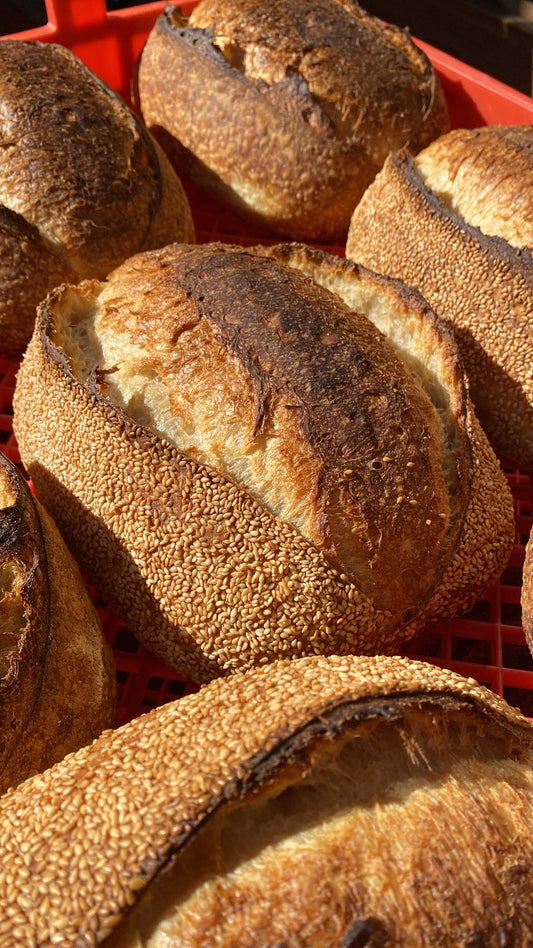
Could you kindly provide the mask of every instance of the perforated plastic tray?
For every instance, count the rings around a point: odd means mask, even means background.
[[[533,524],[533,472],[518,470],[502,461],[514,497],[516,521],[515,543],[509,563],[499,583],[491,588],[468,616],[432,628],[410,643],[405,654],[451,668],[486,685],[533,718],[533,660],[526,645],[521,623],[520,596],[525,545]],[[13,36],[20,38],[60,43],[72,49],[84,62],[129,101],[129,87],[136,60],[153,23],[166,4],[158,2],[108,13],[104,0],[47,0],[48,25]],[[182,679],[137,642],[127,627],[100,601],[95,590],[89,587],[115,655],[119,693],[119,718],[120,724],[155,706],[195,689],[197,685]],[[473,127],[483,124],[528,124],[533,122],[533,100],[435,49],[420,43],[432,60],[444,86],[453,126]],[[263,240],[247,226],[200,193],[195,187],[184,181],[191,202],[199,241],[216,239],[247,244]],[[21,463],[12,428],[12,399],[18,363],[0,359],[0,449],[17,464]],[[192,10],[193,1],[180,4],[184,14]],[[332,252],[342,253],[342,248],[331,247]]]

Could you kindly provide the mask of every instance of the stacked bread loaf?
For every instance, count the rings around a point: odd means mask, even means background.
[[[64,46],[7,39],[0,42],[0,138],[2,142],[0,163],[0,353],[20,354],[31,336],[37,303],[57,284],[93,276],[99,279],[132,253],[175,240],[194,240],[194,230],[190,208],[181,184],[164,153],[123,101]]]
[[[516,535],[513,499],[498,453],[531,464],[530,337],[530,131],[499,128],[451,131],[442,85],[430,61],[406,32],[370,16],[353,0],[200,0],[189,16],[170,4],[156,20],[139,61],[134,96],[140,119],[66,48],[1,40],[0,70],[5,70],[0,225],[2,350],[22,354],[13,401],[13,425],[25,477],[0,459],[2,642],[0,781],[0,944],[163,948],[163,945],[330,948],[529,944],[532,928],[533,731],[527,718],[471,679],[397,656],[415,634],[468,612],[506,568]],[[158,659],[202,686],[196,693],[115,728],[116,691],[110,651],[73,555],[99,597]],[[254,239],[195,243],[194,188],[201,188],[248,221]],[[526,634],[533,640],[532,553],[527,549],[522,599]],[[490,167],[494,214],[481,185]],[[517,176],[497,170],[517,163]]]
[[[0,454],[0,717],[2,723],[2,739],[0,745],[0,793],[47,768],[67,754],[92,741],[100,732],[116,723],[116,693],[115,672],[111,650],[105,639],[98,615],[76,565],[56,527],[15,466]]]
[[[314,0],[303,5],[293,0],[202,0],[186,19],[178,6],[168,5],[155,24],[143,51],[138,72],[138,102],[146,123],[169,153],[176,167],[260,228],[297,239],[319,241],[344,240],[353,208],[391,150],[407,145],[417,151],[448,127],[448,113],[440,82],[428,58],[412,41],[408,33],[367,14],[355,0]]]
[[[412,158],[406,152],[394,153],[353,212],[346,252],[349,257],[418,287],[438,314],[452,325],[469,376],[473,400],[479,416],[496,451],[516,464],[530,468],[533,462],[533,341],[531,323],[533,308],[533,229],[533,126],[454,129]]]
[[[43,944],[160,948],[177,943],[196,948],[296,944],[317,948],[362,945],[431,945],[436,948],[528,943],[533,909],[533,733],[528,721],[489,691],[450,672],[400,658],[335,656],[284,662],[209,683],[200,693],[166,705],[111,733],[0,799],[3,832],[0,837],[0,906],[11,906],[3,919],[2,935],[22,948]]]

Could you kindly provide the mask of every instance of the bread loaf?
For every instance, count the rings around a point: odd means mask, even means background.
[[[475,410],[498,454],[529,469],[533,464],[533,345],[531,324],[533,309],[533,229],[533,127],[486,127],[473,130],[456,129],[427,147],[414,159],[402,152],[391,157],[359,203],[352,217],[346,251],[350,258],[418,287],[436,312],[452,324],[469,379]]]
[[[65,948],[89,944],[117,948],[160,948],[177,944],[193,948],[272,948],[283,945],[319,948],[360,945],[397,947],[429,945],[436,948],[529,944],[533,909],[533,768],[531,724],[488,690],[451,672],[397,658],[314,657],[270,666],[210,683],[198,693],[144,714],[0,799],[0,920],[4,942],[22,948],[58,944]]]
[[[281,657],[317,653],[393,650],[422,625],[467,609],[505,566],[514,537],[513,507],[509,487],[471,409],[453,340],[416,292],[340,259],[302,246],[249,249],[214,244],[195,247],[176,245],[133,257],[102,282],[58,288],[40,308],[38,322],[18,375],[14,401],[14,428],[24,462],[41,496],[104,598],[149,647],[191,679],[204,680]]]
[[[522,624],[527,643],[532,654],[533,654],[533,541],[530,536],[525,547],[525,558],[523,570],[521,597],[522,620]]]
[[[180,182],[161,149],[121,99],[68,50],[57,45],[5,39],[0,45],[0,351],[11,355],[21,353],[32,333],[36,306],[55,285],[92,276],[100,278],[134,252],[177,240],[195,240],[190,207]]]
[[[303,5],[293,0],[200,0],[187,20],[178,6],[168,5],[154,26],[143,51],[138,71],[138,102],[146,123],[169,153],[177,169],[252,222],[256,233],[266,230],[301,240],[345,240],[352,209],[390,151],[405,145],[417,150],[448,128],[447,108],[439,80],[427,56],[411,41],[408,33],[367,14],[354,0],[314,0]]]
[[[115,672],[110,648],[105,640],[98,616],[73,560],[53,522],[33,495],[16,467],[0,454],[0,725],[2,736],[0,744],[0,793],[53,764],[69,753],[90,742],[104,729],[115,724],[116,700]]]

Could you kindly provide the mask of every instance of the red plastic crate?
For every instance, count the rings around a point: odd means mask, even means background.
[[[498,583],[490,589],[468,616],[432,628],[411,642],[405,654],[453,669],[486,685],[533,718],[533,660],[527,647],[521,624],[520,596],[525,545],[533,524],[533,472],[521,472],[502,462],[514,496],[516,520],[515,542],[508,567]],[[129,102],[129,87],[135,64],[150,29],[166,3],[160,1],[109,13],[103,0],[46,0],[49,24],[13,37],[59,43],[68,47]],[[431,59],[442,81],[453,126],[473,127],[484,124],[528,124],[533,122],[533,100],[426,44],[420,43]],[[196,688],[195,684],[184,680],[137,642],[127,627],[99,600],[96,591],[89,587],[115,655],[119,693],[119,723]],[[237,217],[227,212],[184,181],[191,202],[199,241],[214,239],[240,243],[265,242]],[[19,465],[20,459],[12,428],[12,397],[18,364],[0,359],[0,450]],[[183,13],[189,13],[195,2],[180,3]],[[331,247],[332,252],[343,253],[343,248]]]

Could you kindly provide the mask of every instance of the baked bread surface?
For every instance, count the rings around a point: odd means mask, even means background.
[[[100,278],[134,252],[176,240],[194,241],[192,215],[182,186],[163,151],[121,99],[68,50],[57,45],[5,39],[0,45],[0,140],[2,144],[0,159],[0,348],[4,353],[17,354],[25,347],[33,328],[36,306],[55,285],[91,276]]]
[[[14,426],[22,457],[42,497],[103,595],[150,647],[197,681],[290,654],[391,650],[421,624],[469,607],[506,564],[514,534],[512,499],[505,479],[473,416],[454,343],[418,294],[345,261],[302,247],[245,250],[227,245],[173,246],[131,258],[104,282],[57,289],[40,309],[39,322],[19,373],[14,400]],[[398,328],[394,347],[371,319],[379,314]]]
[[[533,542],[530,536],[526,544],[525,555],[523,570],[521,596],[522,622],[523,630],[530,650],[533,654]]]
[[[0,454],[0,717],[2,732],[0,747],[0,793],[47,768],[67,754],[88,743],[116,722],[116,692],[114,663],[99,620],[77,568],[54,523],[33,495],[17,469]]]
[[[533,463],[533,394],[531,318],[533,307],[533,258],[526,242],[531,242],[533,183],[532,136],[531,127],[504,129],[455,130],[429,146],[414,159],[402,152],[391,155],[353,213],[346,249],[347,257],[418,287],[435,311],[452,326],[468,376],[476,412],[498,454],[528,469]]]
[[[158,948],[172,944],[201,948],[293,944],[314,948],[336,948],[340,945],[450,946],[528,945],[533,904],[531,724],[517,711],[471,680],[431,666],[398,658],[314,657],[224,678],[113,731],[0,800],[0,915],[4,938],[16,936],[19,947],[50,944]]]
[[[259,227],[301,240],[344,240],[354,205],[383,163],[388,152],[406,145],[416,151],[448,128],[448,115],[440,83],[429,60],[402,30],[372,17],[351,0],[314,0],[304,5],[293,0],[200,0],[188,19],[170,3],[157,21],[142,52],[138,78],[138,100],[145,122],[170,154],[176,167]]]

